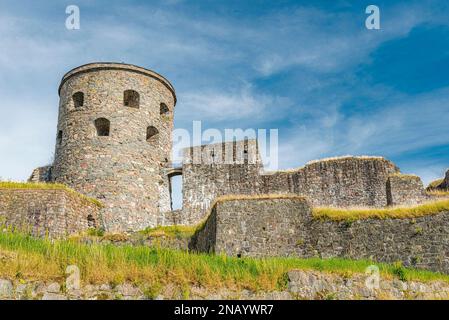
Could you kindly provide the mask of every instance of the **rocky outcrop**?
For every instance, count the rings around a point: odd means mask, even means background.
[[[307,299],[335,299],[339,300],[366,299],[370,300],[379,299],[391,299],[395,300],[410,299],[449,299],[449,283],[437,281],[426,283],[411,281],[409,282],[396,279],[391,279],[377,278],[373,275],[356,275],[349,277],[339,275],[309,271],[294,270],[288,273],[289,279],[288,291],[298,298]]]

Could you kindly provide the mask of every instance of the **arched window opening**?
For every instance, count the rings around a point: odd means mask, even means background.
[[[100,118],[95,120],[95,125],[97,133],[97,136],[109,136],[110,134],[110,122],[108,119],[104,118]]]
[[[140,97],[138,92],[133,90],[127,90],[125,91],[124,92],[124,106],[135,108],[139,108],[140,101]]]
[[[62,142],[63,132],[61,129],[59,132],[58,130],[57,140],[57,144],[60,145],[61,145]]]
[[[82,92],[76,92],[72,97],[74,103],[74,107],[77,108],[82,107],[84,104],[84,93]]]
[[[166,116],[168,116],[170,111],[168,107],[165,103],[161,103],[160,106],[160,114]]]
[[[96,222],[94,218],[90,213],[87,217],[87,223],[89,228],[96,228]]]
[[[157,143],[158,142],[159,132],[154,126],[150,126],[147,128],[147,132],[146,137],[147,142],[153,143]]]
[[[177,210],[182,209],[182,193],[183,183],[182,174],[177,173],[175,174],[169,175],[169,182],[171,208],[173,210]]]

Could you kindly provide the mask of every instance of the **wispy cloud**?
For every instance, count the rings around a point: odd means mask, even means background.
[[[203,91],[180,93],[180,99],[182,100],[183,110],[176,115],[184,119],[191,119],[208,121],[213,123],[238,121],[240,124],[245,123],[250,123],[255,124],[259,121],[266,121],[266,119],[275,120],[285,117],[292,103],[288,98],[259,93],[254,92],[252,86],[247,83],[240,87],[229,92],[221,91],[213,91],[207,90]]]
[[[348,5],[345,10],[333,10],[331,5],[303,5],[293,2],[284,8],[274,5],[256,15],[245,13],[242,3],[234,2],[228,7],[224,4],[193,5],[181,0],[149,4],[135,1],[132,6],[121,2],[81,2],[81,30],[71,32],[64,28],[64,7],[57,14],[53,4],[39,3],[40,10],[21,10],[13,3],[2,3],[0,15],[0,94],[7,98],[0,107],[0,176],[24,180],[35,165],[46,163],[53,150],[57,108],[57,85],[63,73],[79,64],[101,60],[123,61],[152,68],[168,77],[177,89],[176,125],[185,126],[193,120],[204,120],[220,129],[237,127],[272,127],[280,129],[281,163],[283,167],[298,166],[311,159],[342,154],[373,153],[397,157],[402,153],[433,145],[449,143],[444,118],[448,116],[447,89],[409,97],[379,83],[375,88],[357,74],[357,70],[370,62],[371,54],[382,44],[408,35],[412,29],[424,23],[448,24],[447,14],[441,1],[401,1],[382,6],[382,31],[370,32],[363,27],[365,14],[361,7]],[[356,110],[360,97],[376,104],[376,109]],[[409,165],[419,172],[423,164],[416,162]],[[438,172],[438,165],[428,172]]]

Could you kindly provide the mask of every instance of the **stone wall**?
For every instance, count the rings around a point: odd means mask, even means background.
[[[52,179],[52,167],[50,164],[49,166],[45,166],[34,169],[29,179],[28,178],[28,182],[38,183],[39,182],[50,182]]]
[[[250,300],[254,299],[261,300],[291,300],[296,299],[305,300],[369,300],[378,299],[382,300],[389,299],[397,300],[426,299],[449,299],[449,286],[447,282],[439,281],[424,282],[412,281],[403,281],[396,279],[380,277],[378,286],[368,288],[366,284],[369,275],[361,274],[355,274],[348,276],[308,270],[292,270],[288,272],[287,287],[281,291],[263,292],[255,292],[244,289],[228,288],[210,288],[193,285],[189,287],[189,300]],[[129,300],[172,299],[181,300],[186,298],[181,289],[169,284],[156,291],[151,284],[136,284],[127,282],[119,284],[114,287],[107,283],[82,285],[78,286],[71,283],[34,281],[13,280],[0,278],[0,300]]]
[[[387,183],[387,195],[388,205],[416,205],[421,203],[427,199],[426,193],[423,184],[421,180],[418,176],[410,175],[394,174],[389,177]]]
[[[216,205],[211,224],[205,230],[215,230],[205,235],[198,235],[197,239],[207,239],[207,243],[197,244],[197,248],[210,252],[222,252],[234,256],[280,256],[289,255],[303,257],[313,257],[328,258],[337,257],[355,259],[373,259],[374,261],[392,263],[401,260],[404,265],[449,273],[449,217],[447,212],[416,218],[390,219],[364,219],[353,221],[340,221],[320,220],[313,218],[311,211],[302,198],[273,199],[271,195],[268,199],[252,199],[220,201]]]
[[[295,254],[296,242],[299,237],[297,233],[303,223],[302,218],[311,215],[310,207],[305,199],[300,197],[284,198],[244,198],[218,201],[213,210],[204,228],[197,236],[198,250],[207,252],[224,253],[233,256],[251,256],[255,257],[262,256],[268,256],[275,252],[277,256],[287,256]]]
[[[387,182],[390,175],[400,171],[392,162],[380,157],[346,157],[320,160],[312,162],[300,169],[268,173],[263,171],[263,167],[257,151],[256,156],[257,161],[252,164],[219,164],[207,162],[199,164],[193,164],[191,160],[194,150],[207,156],[210,146],[202,146],[186,149],[184,156],[186,160],[183,165],[183,213],[182,224],[194,224],[199,222],[208,211],[215,198],[223,195],[242,194],[252,195],[257,194],[294,194],[308,197],[313,206],[352,207],[356,206],[377,207],[384,207],[388,205],[387,194]],[[257,144],[256,140],[249,140],[248,145],[257,150]],[[224,149],[226,144],[212,145],[217,149]],[[240,140],[234,147],[244,143]],[[417,194],[413,194],[415,200],[417,200]]]
[[[0,222],[24,230],[30,231],[33,235],[40,236],[61,237],[88,229],[90,227],[96,227],[102,225],[98,213],[99,209],[97,205],[91,203],[87,200],[64,190],[32,189],[0,189]]]
[[[220,144],[215,144],[190,148],[184,150],[184,158],[182,170],[183,180],[183,197],[182,224],[195,224],[201,221],[216,197],[229,194],[254,194],[259,192],[260,180],[259,172],[261,169],[261,165],[257,150],[257,144],[255,140],[245,140],[247,141],[231,142]],[[246,161],[243,152],[247,149],[249,157]],[[225,160],[226,154],[230,155],[230,160]]]
[[[302,168],[285,172],[276,172],[272,174],[262,176],[264,184],[262,193],[291,193],[306,196],[314,206],[348,207],[361,206],[382,207],[387,205],[386,183],[390,174],[398,172],[398,168],[391,162],[381,157],[342,157],[340,158],[324,159],[311,162]]]
[[[136,230],[157,226],[160,222],[161,212],[170,210],[168,177],[163,174],[165,168],[170,166],[172,143],[173,116],[176,97],[172,85],[160,75],[150,70],[135,66],[117,63],[93,63],[76,68],[64,75],[59,89],[60,99],[53,177],[55,181],[69,186],[79,192],[104,202],[103,215],[107,231],[121,231]],[[134,94],[125,94],[130,90],[134,90]],[[125,97],[132,97],[131,101],[126,101]]]

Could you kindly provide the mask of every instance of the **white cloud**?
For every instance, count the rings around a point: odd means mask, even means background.
[[[259,120],[266,120],[268,116],[272,120],[276,120],[285,116],[292,103],[288,98],[264,94],[255,92],[249,84],[245,84],[241,87],[230,92],[220,91],[208,91],[188,92],[179,94],[180,102],[177,108],[177,116],[184,118],[196,120],[203,120],[215,122],[225,121],[230,122],[238,120],[240,124],[249,120],[254,124]]]
[[[339,113],[337,108],[329,108],[330,112],[306,123],[285,130],[281,135],[279,159],[281,168],[297,167],[304,165],[307,161],[326,157],[351,154],[356,155],[373,155],[399,158],[403,155],[417,150],[449,144],[449,127],[447,123],[449,116],[449,87],[437,91],[416,96],[401,96],[396,98],[394,102],[387,104],[381,109],[377,111],[369,111],[348,116]],[[404,160],[404,172],[419,174],[425,183],[442,176],[449,164],[439,159],[432,159],[425,161],[417,159]]]

